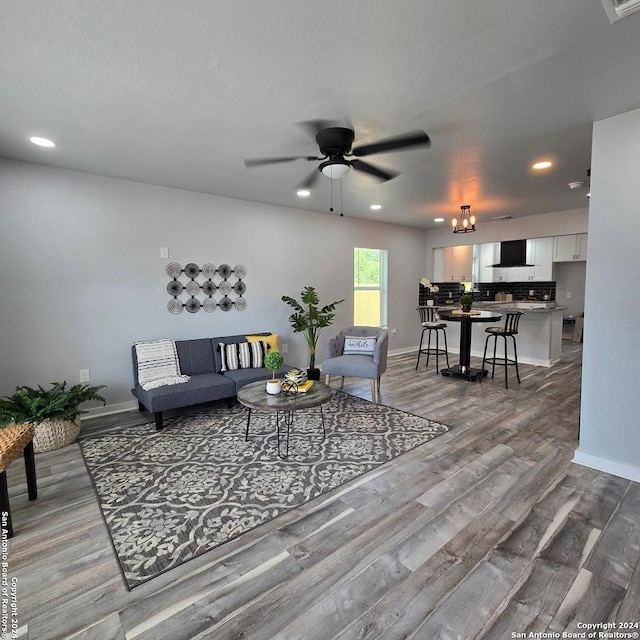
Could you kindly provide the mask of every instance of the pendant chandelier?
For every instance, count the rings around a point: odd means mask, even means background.
[[[476,230],[475,223],[475,216],[470,213],[470,205],[461,205],[461,211],[458,217],[452,220],[453,233],[468,233]]]

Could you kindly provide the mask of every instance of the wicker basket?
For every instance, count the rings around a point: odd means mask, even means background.
[[[80,432],[80,417],[77,417],[75,421],[47,419],[35,425],[35,435],[33,441],[35,453],[39,453],[58,449],[73,443],[76,439]]]

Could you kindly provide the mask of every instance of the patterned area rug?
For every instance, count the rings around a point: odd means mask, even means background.
[[[275,415],[252,412],[249,442],[245,441],[247,410],[239,405],[231,409],[222,407],[167,420],[164,431],[157,432],[153,423],[125,428],[108,434],[82,438],[80,444],[128,588],[132,588],[347,482],[448,431],[446,425],[335,391],[323,408],[327,436],[323,441],[321,417],[319,409],[296,412],[290,438],[289,457],[285,459],[278,457]]]

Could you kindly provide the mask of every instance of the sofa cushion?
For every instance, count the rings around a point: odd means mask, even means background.
[[[236,392],[247,384],[254,382],[268,379],[272,377],[272,372],[263,366],[262,368],[239,369],[232,371],[228,371],[224,374],[224,378],[228,378],[234,382],[236,386]],[[281,376],[288,371],[289,367],[284,366],[276,371],[276,376],[280,375]]]
[[[213,352],[213,346],[210,339],[195,339],[191,340],[176,341],[176,346],[180,363],[181,373],[188,375],[194,375],[215,372],[215,364]]]
[[[236,384],[224,376],[214,373],[194,374],[189,381],[183,384],[163,386],[145,391],[138,385],[132,390],[135,397],[151,412],[162,411],[167,409],[183,407],[230,397],[234,396],[236,392]]]

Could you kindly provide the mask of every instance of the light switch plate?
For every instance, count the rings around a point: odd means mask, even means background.
[[[161,247],[160,250],[160,255],[161,259],[168,259],[169,257],[169,249],[166,247]]]

